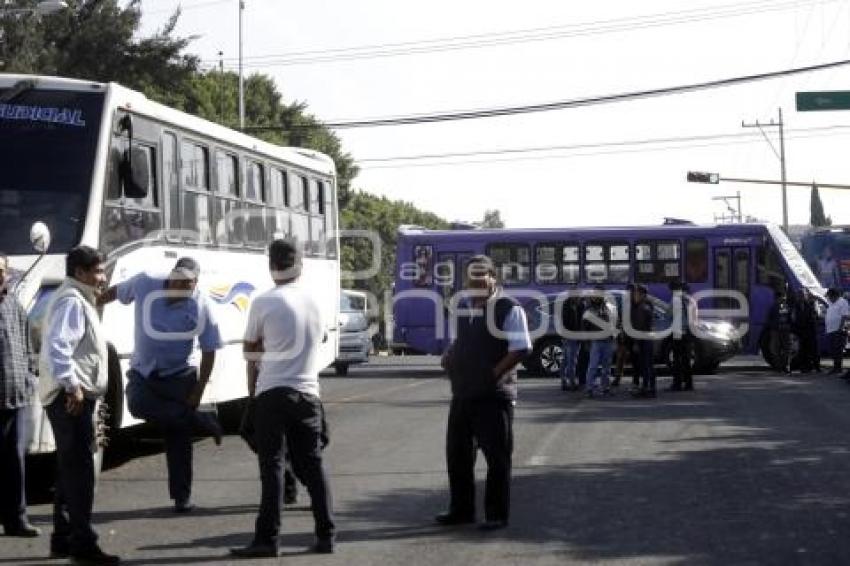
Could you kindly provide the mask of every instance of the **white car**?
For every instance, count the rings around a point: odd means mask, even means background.
[[[342,376],[347,375],[350,364],[362,363],[367,361],[371,347],[371,338],[369,332],[369,321],[366,294],[358,291],[342,289],[340,295],[340,309],[339,324],[340,338],[339,353],[334,365],[337,375]]]

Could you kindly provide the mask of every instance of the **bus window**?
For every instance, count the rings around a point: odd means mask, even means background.
[[[505,286],[526,284],[530,282],[531,262],[530,246],[526,244],[493,244],[487,247],[487,253],[494,262],[500,282]]]
[[[325,214],[325,206],[326,200],[325,196],[326,190],[326,184],[321,181],[317,181],[317,207],[316,209],[318,214],[323,215]]]
[[[287,206],[295,210],[306,210],[305,193],[303,187],[303,178],[292,173],[290,173],[288,187],[289,189],[287,194],[288,196]]]
[[[146,197],[137,199],[124,197],[122,191],[109,191],[104,204],[104,212],[101,225],[101,250],[108,253],[128,243],[150,238],[151,234],[162,229],[162,220],[159,206],[155,148],[135,142],[134,147],[144,151],[149,183]],[[121,156],[128,145],[126,140],[119,140],[118,144],[119,150],[114,154]],[[113,160],[112,167],[117,167],[118,161]]]
[[[562,253],[561,278],[563,283],[572,284],[577,284],[580,280],[580,253],[578,244],[565,244],[562,249]]]
[[[238,161],[236,155],[231,154],[220,151],[216,151],[216,184],[217,192],[221,194],[235,197],[239,195],[237,180]]]
[[[310,179],[307,183],[308,188],[310,219],[310,235],[311,243],[310,250],[313,256],[323,257],[326,252],[325,226],[322,211],[324,204],[322,201],[322,183],[314,179]]]
[[[335,211],[335,200],[333,188],[333,183],[327,182],[323,184],[323,197],[324,201],[323,210],[325,225],[325,236],[327,243],[327,247],[326,254],[328,258],[336,258],[338,254],[337,249],[336,229],[335,220],[336,216]]]
[[[681,278],[679,261],[680,257],[680,244],[676,241],[642,241],[635,244],[635,256],[636,264],[635,281],[643,283],[648,283],[677,281]]]
[[[608,282],[622,284],[630,282],[630,246],[626,243],[618,243],[616,244],[611,244],[609,248],[608,267]]]
[[[734,288],[741,293],[748,296],[750,288],[750,275],[749,264],[750,256],[749,249],[745,248],[735,248],[734,255],[735,269]]]
[[[310,246],[310,237],[309,216],[308,216],[302,212],[291,212],[291,237],[296,239],[300,248],[305,254],[309,252]]]
[[[783,288],[786,282],[786,278],[782,268],[780,255],[772,245],[760,246],[757,248],[756,277],[757,284],[768,286],[774,289]]]
[[[416,273],[414,281],[414,286],[419,287],[430,287],[433,283],[433,247],[429,245],[418,245],[414,246],[413,259],[416,266]]]
[[[281,208],[286,206],[286,199],[287,177],[285,172],[276,168],[272,168],[271,170],[268,194],[267,199],[268,204],[277,207]]]
[[[688,238],[685,244],[685,275],[687,283],[705,283],[708,276],[708,245],[706,239],[700,239]]]
[[[260,163],[253,161],[248,161],[246,169],[245,188],[245,199],[256,202],[265,202],[264,177],[265,177],[264,166]]]
[[[199,190],[209,190],[210,186],[209,179],[209,151],[206,147],[190,141],[184,140],[181,145],[181,166],[183,173],[183,179],[184,187]]]
[[[180,217],[179,168],[178,164],[177,147],[177,140],[175,135],[171,133],[163,133],[162,140],[163,186],[169,208],[169,219],[168,226],[170,230],[175,231],[181,227]],[[169,240],[179,240],[179,236],[175,234],[168,237]]]
[[[290,212],[283,210],[271,208],[267,210],[267,222],[268,238],[271,240],[276,239],[287,238],[291,236],[290,217]]]
[[[538,284],[550,284],[558,282],[558,266],[556,262],[557,256],[558,246],[554,244],[537,244],[536,249],[535,274],[535,282]]]

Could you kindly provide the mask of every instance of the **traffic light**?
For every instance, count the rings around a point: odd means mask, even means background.
[[[700,172],[692,171],[687,172],[687,181],[690,182],[698,183],[719,184],[719,174],[715,173]]]

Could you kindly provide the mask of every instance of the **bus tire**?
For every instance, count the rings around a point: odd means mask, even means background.
[[[338,362],[334,364],[336,376],[348,376],[349,364],[342,362]]]
[[[537,374],[547,377],[558,377],[560,374],[560,369],[563,362],[563,353],[562,340],[558,337],[549,336],[543,338],[536,343],[531,354],[531,362],[534,366]]]
[[[768,327],[763,333],[760,342],[761,349],[764,360],[774,371],[781,372],[783,369],[778,350],[779,346],[779,340],[776,332]],[[795,369],[799,367],[799,339],[795,333],[791,331],[791,358],[790,363],[791,369]]]

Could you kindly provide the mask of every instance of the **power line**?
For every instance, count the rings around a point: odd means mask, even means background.
[[[758,139],[751,135],[749,139],[733,139],[726,141],[710,141],[686,144],[629,147],[623,146],[624,142],[612,142],[607,146],[599,144],[600,150],[578,151],[566,154],[537,156],[499,157],[488,159],[482,159],[451,161],[419,162],[403,164],[371,165],[360,166],[360,170],[397,169],[439,167],[510,162],[559,160],[577,157],[588,157],[617,154],[642,153],[661,151],[671,151],[728,145],[736,145],[760,143]],[[813,137],[825,137],[837,135],[848,135],[850,132],[836,132],[831,134],[809,135],[803,134],[788,137],[792,139],[803,139]],[[615,147],[612,149],[604,149],[607,147]],[[742,133],[741,137],[747,136]]]
[[[377,163],[403,161],[415,161],[479,156],[491,156],[558,151],[627,146],[654,145],[664,143],[678,143],[699,142],[726,139],[756,139],[760,137],[756,132],[698,135],[602,142],[566,145],[558,145],[511,148],[430,154],[405,155],[356,159],[357,163]],[[834,125],[822,127],[794,129],[788,132],[803,133],[833,132],[848,133],[841,130],[850,130],[850,125]]]
[[[850,59],[792,69],[747,75],[711,81],[607,95],[519,106],[483,109],[427,114],[422,114],[363,120],[334,121],[312,124],[292,125],[290,129],[310,129],[326,127],[337,129],[421,124],[497,117],[542,112],[606,104],[685,93],[744,84],[834,68],[850,64]],[[244,128],[245,132],[277,131],[284,129],[278,126]]]
[[[531,28],[520,30],[456,36],[401,42],[309,50],[278,54],[258,55],[246,58],[247,65],[254,68],[350,60],[430,53],[516,44],[630,31],[764,13],[796,9],[805,4],[824,4],[843,0],[799,0],[779,2],[772,0],[759,0],[748,4],[733,4],[685,10],[663,12],[633,17],[599,20],[575,24]],[[232,57],[226,61],[235,61]]]

